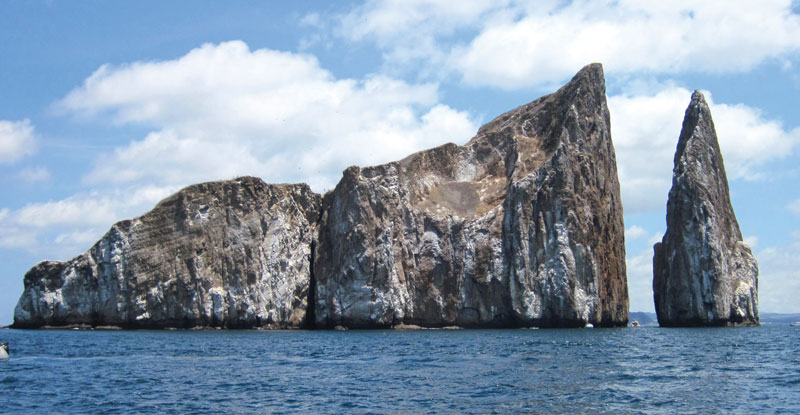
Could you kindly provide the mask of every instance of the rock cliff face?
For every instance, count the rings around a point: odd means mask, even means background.
[[[685,116],[674,161],[673,182],[667,205],[667,230],[662,241],[654,246],[654,298],[659,325],[667,326],[758,325],[757,264],[749,248],[744,242],[730,201],[728,183],[711,114],[702,94],[695,90]]]
[[[316,284],[316,326],[387,327],[401,323],[428,326],[582,326],[589,322],[597,326],[626,325],[628,309],[623,222],[614,149],[611,140],[602,66],[595,64],[583,68],[570,83],[554,93],[502,115],[480,129],[477,136],[463,146],[449,144],[410,156],[398,162],[367,168],[350,167],[334,191],[325,196],[319,243],[314,265]]]
[[[15,327],[80,324],[138,327],[299,327],[307,324],[322,328],[338,326],[368,328],[398,325],[498,327],[538,326],[558,327],[626,325],[628,309],[622,210],[601,65],[587,65],[561,90],[495,118],[464,146],[449,144],[412,155],[400,161],[368,168],[350,167],[336,188],[323,198],[302,185],[268,185],[254,178],[193,185],[168,198],[142,217],[116,224],[90,251],[67,262],[41,262],[25,275],[25,289],[15,312]]]
[[[310,260],[321,198],[304,185],[269,185],[256,178],[243,177],[235,180],[200,184],[188,187],[161,202],[150,212],[138,218],[119,222],[87,252],[67,262],[44,261],[38,264],[25,275],[25,288],[15,311],[15,327],[32,327],[73,324],[114,325],[130,328],[193,327],[296,327],[303,324],[309,291]]]

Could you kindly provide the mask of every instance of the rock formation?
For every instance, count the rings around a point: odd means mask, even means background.
[[[730,200],[728,183],[711,114],[702,94],[695,90],[685,116],[674,161],[673,182],[667,205],[667,230],[662,241],[654,246],[653,272],[654,276],[653,286],[656,312],[660,326],[693,326],[748,325],[758,324],[757,265],[749,247],[744,243]]]
[[[561,90],[495,118],[464,146],[448,144],[381,166],[347,169],[337,187],[323,198],[302,185],[268,185],[253,177],[192,186],[168,198],[142,217],[116,224],[89,252],[67,262],[41,262],[25,275],[25,291],[15,311],[15,327],[80,324],[138,327],[300,327],[307,323],[322,328],[341,326],[364,328],[390,327],[395,325],[493,327],[543,326],[547,327],[618,326],[627,324],[628,308],[622,209],[601,65],[587,65]]]
[[[296,327],[303,324],[309,291],[310,258],[321,198],[304,185],[269,185],[256,178],[244,177],[233,180],[200,184],[188,187],[160,202],[153,210],[138,218],[117,223],[86,253],[66,262],[43,261],[32,268],[24,277],[25,289],[16,308],[14,327],[54,326],[72,324],[113,325],[130,328],[191,327],[213,326],[235,328],[268,327]]]
[[[595,64],[585,67],[561,90],[495,118],[464,146],[449,144],[412,155],[400,161],[368,168],[349,167],[334,191],[325,196],[318,251],[314,265],[316,284],[316,326],[388,327],[393,325],[503,327],[528,326],[558,327],[626,325],[628,309],[623,222],[614,148],[611,140],[602,66]]]

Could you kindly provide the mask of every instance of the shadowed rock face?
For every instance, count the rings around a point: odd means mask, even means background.
[[[15,327],[57,326],[71,324],[114,325],[131,328],[164,327],[297,327],[303,323],[308,298],[311,246],[315,235],[321,197],[311,192],[306,185],[269,185],[256,178],[245,177],[233,180],[199,184],[188,187],[159,203],[153,210],[138,218],[119,222],[86,253],[66,262],[45,261],[38,264],[25,275],[25,288],[15,311]]]
[[[686,113],[674,161],[673,182],[667,205],[667,230],[661,243],[655,244],[653,264],[654,276],[653,286],[656,311],[660,326],[758,325],[757,264],[749,247],[744,243],[730,200],[728,183],[715,130],[709,109],[702,94],[695,90]]]
[[[319,243],[314,265],[316,284],[316,326],[386,327],[402,323],[426,326],[582,326],[588,323],[600,326],[624,325],[627,321],[628,301],[625,271],[624,230],[614,149],[611,140],[602,66],[595,64],[583,68],[570,83],[554,93],[502,115],[480,129],[477,135],[464,146],[449,144],[412,155],[400,161],[368,168],[349,167],[334,191],[325,196]]]

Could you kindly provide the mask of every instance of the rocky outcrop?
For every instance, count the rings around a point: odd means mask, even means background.
[[[25,275],[25,290],[15,311],[15,327],[79,324],[131,327],[300,327],[306,323],[323,329],[338,326],[369,328],[397,326],[542,327],[625,326],[628,314],[623,217],[601,65],[586,66],[561,90],[495,118],[464,146],[448,144],[381,166],[347,169],[337,187],[323,198],[302,185],[268,185],[253,177],[192,186],[168,198],[142,217],[116,224],[90,251],[67,262],[41,262]]]
[[[254,327],[298,327],[304,323],[309,293],[310,261],[321,199],[305,185],[269,185],[256,178],[244,177],[233,180],[199,184],[188,187],[159,203],[153,210],[138,218],[117,223],[86,253],[66,262],[43,261],[32,268],[24,277],[24,291],[15,310],[15,327],[61,326],[70,324],[111,325],[130,328],[197,327],[249,328]]]
[[[673,181],[667,205],[667,230],[662,241],[654,246],[653,272],[654,276],[653,287],[656,311],[660,326],[758,325],[757,264],[749,247],[744,242],[730,200],[728,183],[711,114],[702,94],[695,90],[685,115],[683,126],[674,160]]]
[[[412,155],[400,161],[368,168],[350,167],[333,192],[325,196],[319,243],[314,265],[316,284],[316,326],[387,327],[394,325],[500,327],[533,326],[556,327],[626,325],[628,309],[623,222],[614,148],[611,140],[602,66],[595,64],[583,68],[569,83],[554,93],[502,115],[480,129],[477,136],[463,146],[449,144]]]

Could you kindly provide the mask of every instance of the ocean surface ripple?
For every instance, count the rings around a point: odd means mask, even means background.
[[[800,328],[776,325],[749,328],[660,329],[656,328],[542,330],[318,331],[48,331],[0,330],[0,341],[10,343],[11,359],[0,363],[0,412],[4,413],[183,414],[223,413],[404,414],[673,414],[800,413]]]

